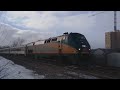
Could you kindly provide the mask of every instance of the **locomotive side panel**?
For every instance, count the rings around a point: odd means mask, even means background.
[[[60,44],[62,45],[61,48],[60,48],[59,47],[59,43],[49,43],[40,45],[30,46],[28,47],[28,51],[32,50],[31,51],[31,54],[59,54],[60,53],[59,50],[60,49],[61,49],[61,53],[64,54],[73,54],[77,53],[77,50],[74,48],[70,46],[65,44]],[[29,52],[29,54],[30,54],[30,53]]]
[[[61,48],[61,52],[59,47],[60,43],[47,43],[45,44],[37,45],[33,46],[29,46],[28,49],[28,51],[32,51],[33,52],[29,52],[28,55],[29,56],[39,59],[37,58],[52,58],[57,59],[63,57],[63,58],[66,57],[74,57],[75,55],[76,53],[77,55],[77,50],[76,49],[71,47],[71,46],[64,44],[60,44],[62,45]]]
[[[33,53],[44,54],[56,54],[57,53],[57,49],[55,48],[50,48],[52,47],[48,44],[41,44],[43,45],[39,45],[35,46],[35,51],[34,49],[35,52]]]

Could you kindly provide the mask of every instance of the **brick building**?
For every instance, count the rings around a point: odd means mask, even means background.
[[[120,31],[117,30],[116,32],[106,32],[105,35],[105,47],[108,49],[120,49]]]

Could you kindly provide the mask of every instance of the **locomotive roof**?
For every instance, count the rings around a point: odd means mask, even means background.
[[[72,34],[77,34],[84,35],[80,33],[67,33],[69,34],[64,34],[56,37],[59,37]]]
[[[5,48],[1,48],[0,50],[4,50],[12,48],[21,48],[26,46],[20,46],[18,47],[13,47]]]
[[[67,33],[69,34],[65,34],[58,36],[54,37],[50,37],[50,38],[44,40],[54,39],[53,38],[61,37],[66,35],[67,36],[71,34],[77,34],[84,35],[80,33]]]

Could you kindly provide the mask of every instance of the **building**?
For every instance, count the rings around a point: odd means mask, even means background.
[[[116,32],[106,32],[105,35],[105,47],[108,49],[120,49],[120,31],[117,30]]]

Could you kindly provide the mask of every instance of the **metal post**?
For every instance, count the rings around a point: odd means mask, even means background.
[[[117,13],[118,12],[114,11],[114,29],[115,33],[117,29]]]

